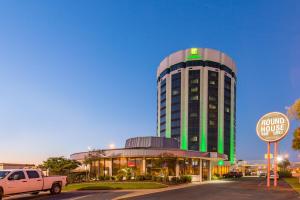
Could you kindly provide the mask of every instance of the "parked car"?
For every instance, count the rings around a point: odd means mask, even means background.
[[[37,194],[41,191],[50,191],[51,194],[60,194],[61,190],[67,183],[67,176],[54,176],[44,177],[41,172],[42,171],[31,169],[26,169],[22,170],[18,169],[13,169],[11,170],[0,170],[0,200],[5,196],[8,196],[16,194],[26,193]]]
[[[240,172],[230,172],[228,173],[223,175],[224,178],[240,178],[244,175]]]
[[[275,178],[274,173],[272,170],[270,173],[270,179],[274,179]],[[279,175],[277,171],[277,179],[279,179]],[[266,175],[266,177],[267,177],[267,176]]]
[[[260,172],[259,177],[266,177],[267,176],[266,172]]]

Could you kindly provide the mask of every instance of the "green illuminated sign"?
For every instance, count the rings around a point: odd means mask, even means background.
[[[198,48],[191,48],[189,54],[186,59],[189,60],[197,59],[201,59],[202,58],[200,54],[199,56],[199,53]]]

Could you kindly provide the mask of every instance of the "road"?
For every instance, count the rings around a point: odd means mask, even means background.
[[[177,199],[180,200],[184,199],[199,200],[296,200],[300,200],[299,194],[294,191],[289,185],[282,180],[279,181],[279,188],[275,189],[271,188],[271,189],[266,188],[266,184],[264,179],[254,178],[242,178],[241,180],[237,181],[230,182],[230,181],[219,183],[214,183],[198,185],[181,189],[163,192],[146,195],[128,199],[133,200],[173,200]]]
[[[58,195],[50,195],[49,192],[44,192],[38,195],[29,195],[31,194],[20,195],[4,198],[4,200],[100,200],[98,199],[105,200],[110,200],[119,196],[124,195],[129,193],[130,192],[120,191],[112,191],[106,190],[104,191],[82,191],[64,192]]]
[[[205,184],[196,184],[192,186],[179,189],[145,195],[126,199],[131,200],[161,200],[159,199],[168,200],[183,200],[187,199],[198,200],[261,200],[299,200],[300,196],[291,188],[284,181],[280,180],[278,189],[271,188],[271,189],[266,188],[266,184],[264,179],[254,178],[243,178],[236,181],[227,181],[213,182]],[[6,198],[5,200],[59,200],[108,200],[130,193],[129,191],[76,191],[72,192],[61,193],[60,195],[52,196],[47,193],[43,193],[37,196],[29,195],[24,195]]]

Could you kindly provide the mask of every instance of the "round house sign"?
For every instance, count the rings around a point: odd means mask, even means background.
[[[284,137],[285,137],[288,132],[290,124],[289,125],[289,120],[285,114],[278,112],[271,112],[261,117],[257,124],[256,129],[257,134],[261,140],[268,142],[275,142],[280,140]]]

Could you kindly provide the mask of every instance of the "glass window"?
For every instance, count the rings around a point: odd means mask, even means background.
[[[37,171],[32,171],[34,170],[30,171],[26,171],[27,175],[29,179],[40,178],[40,177]]]
[[[192,84],[198,84],[199,83],[199,79],[193,79],[189,82]]]
[[[198,87],[193,87],[192,89],[191,87],[191,92],[198,92]]]
[[[120,170],[120,159],[119,158],[115,158],[113,159],[113,163],[112,168],[113,166],[112,170],[112,174],[113,176],[117,175],[119,170]]]
[[[195,96],[191,96],[191,100],[199,100],[199,96],[197,95],[193,95]]]
[[[173,89],[172,92],[173,97],[174,95],[178,95],[179,93],[179,89]]]
[[[212,104],[209,104],[209,109],[216,109],[216,106]]]
[[[195,136],[191,138],[192,143],[193,142],[197,142],[198,140],[198,138],[199,137]]]
[[[8,180],[20,180],[25,179],[25,175],[23,171],[17,171],[13,173],[8,177]]]
[[[191,112],[190,117],[198,117],[198,113],[192,113]]]
[[[217,83],[214,81],[209,81],[210,86],[211,85],[215,85]]]

